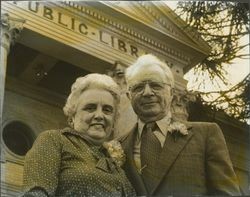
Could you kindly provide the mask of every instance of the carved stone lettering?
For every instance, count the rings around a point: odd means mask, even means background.
[[[53,10],[50,8],[46,6],[44,6],[43,12],[43,16],[48,19],[53,20],[54,18],[52,14],[53,14]]]

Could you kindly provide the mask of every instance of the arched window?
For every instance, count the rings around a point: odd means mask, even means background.
[[[4,127],[2,135],[4,143],[11,152],[19,156],[25,156],[28,151],[32,146],[35,139],[34,133],[33,133],[32,129],[25,124],[19,121],[13,121],[9,123]]]

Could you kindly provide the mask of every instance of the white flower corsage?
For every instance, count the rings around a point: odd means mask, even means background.
[[[113,141],[105,142],[103,143],[103,147],[106,148],[110,156],[117,166],[120,167],[123,165],[126,159],[125,154],[121,146],[120,142],[119,142],[116,140],[111,140]]]
[[[168,132],[172,134],[174,136],[174,140],[176,141],[178,136],[181,135],[179,134],[186,136],[184,135],[188,135],[188,129],[185,124],[184,124],[180,122],[174,122],[170,123],[168,130]]]

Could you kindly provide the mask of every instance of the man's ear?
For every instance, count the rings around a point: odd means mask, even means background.
[[[126,93],[128,99],[131,100],[131,94],[128,90]]]

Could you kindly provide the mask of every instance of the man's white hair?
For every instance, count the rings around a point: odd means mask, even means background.
[[[147,54],[139,57],[136,61],[136,62],[126,69],[125,77],[128,85],[129,86],[131,85],[131,81],[135,79],[134,76],[136,74],[143,70],[147,69],[147,66],[152,65],[157,65],[161,67],[164,72],[165,75],[167,80],[170,84],[173,89],[174,87],[174,78],[173,74],[171,70],[167,65],[166,63],[160,60],[155,56],[151,54]]]
[[[93,74],[89,74],[83,77],[81,77],[77,78],[75,82],[72,86],[71,88],[71,92],[67,99],[66,103],[63,109],[65,115],[70,119],[76,112],[76,108],[78,101],[79,98],[83,92],[87,89],[92,88],[96,88],[100,89],[105,90],[111,93],[115,100],[116,107],[116,111],[118,111],[118,105],[120,101],[120,91],[119,87],[115,81],[109,76],[103,74],[99,74],[95,73]]]

